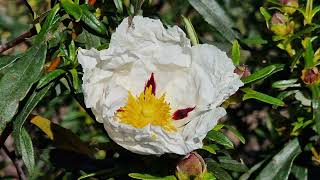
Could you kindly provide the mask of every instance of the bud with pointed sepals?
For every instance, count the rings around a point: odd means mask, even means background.
[[[280,0],[280,3],[283,5],[282,10],[284,12],[290,14],[292,14],[298,9],[299,5],[298,0]]]
[[[282,14],[277,12],[278,13],[274,13],[271,19],[270,25],[271,29],[271,31],[275,33],[276,35],[281,36],[285,36],[293,32],[294,27],[294,23],[293,21],[289,22],[289,18]]]
[[[190,152],[192,153],[187,154],[184,158],[179,161],[176,167],[176,174],[179,180],[186,180],[190,179],[191,176],[196,177],[201,176],[202,174],[207,172],[207,168],[205,163],[203,159],[199,154],[195,152]]]
[[[320,75],[317,67],[312,67],[314,68],[304,69],[302,72],[301,78],[305,84],[314,84],[319,83],[320,77]]]
[[[251,75],[251,73],[247,65],[243,64],[242,65],[238,65],[234,71],[234,73],[238,74],[241,78],[244,78],[250,75]]]

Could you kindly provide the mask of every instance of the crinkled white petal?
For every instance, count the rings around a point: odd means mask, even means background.
[[[113,35],[108,49],[100,51],[94,49],[88,50],[79,50],[78,59],[84,70],[83,81],[83,88],[86,106],[92,109],[98,122],[103,123],[108,134],[116,143],[133,152],[141,154],[153,154],[160,155],[166,153],[186,154],[194,150],[202,147],[202,141],[206,135],[216,124],[218,120],[226,114],[225,110],[220,106],[222,102],[237,91],[239,87],[243,85],[238,75],[233,72],[235,68],[226,53],[211,45],[204,44],[191,47],[190,43],[185,34],[179,27],[175,26],[165,29],[160,21],[135,15],[129,27],[128,18],[124,19]],[[194,107],[196,108],[189,113],[187,117],[181,120],[173,121],[174,125],[179,129],[175,132],[167,132],[159,126],[148,125],[139,129],[127,124],[120,123],[115,114],[119,108],[125,106],[129,91],[134,95],[138,95],[142,92],[147,81],[153,72],[156,83],[156,97],[165,94],[166,102],[170,103],[172,113],[179,109]]]

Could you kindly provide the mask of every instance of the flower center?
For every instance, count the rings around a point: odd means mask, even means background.
[[[138,97],[134,97],[129,90],[127,104],[123,107],[122,107],[117,111],[116,115],[119,119],[121,123],[131,125],[136,128],[142,128],[150,124],[161,127],[165,130],[170,131],[176,131],[176,127],[173,125],[171,116],[170,111],[171,109],[169,104],[165,100],[165,94],[160,97],[156,97],[153,91],[152,85],[149,85]]]

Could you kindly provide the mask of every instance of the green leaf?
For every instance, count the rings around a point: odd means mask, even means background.
[[[238,137],[240,141],[244,144],[246,143],[244,142],[246,142],[244,137],[243,136],[238,130],[231,126],[226,125],[224,126],[228,128],[227,129],[231,131],[236,137],[237,135],[237,139]]]
[[[304,55],[305,63],[305,68],[309,68],[313,67],[313,63],[314,51],[312,46],[312,42],[311,42],[310,38],[308,38],[306,44],[306,50]]]
[[[251,99],[255,99],[269,104],[280,106],[284,106],[286,104],[281,100],[270,96],[253,90],[249,88],[242,88],[240,90],[246,93],[243,97],[243,100]]]
[[[258,36],[256,37],[250,37],[245,39],[241,39],[241,42],[249,46],[254,45],[261,45],[269,43],[267,42],[269,41],[265,40],[262,38]]]
[[[51,82],[55,80],[62,75],[66,73],[66,71],[62,69],[57,69],[47,74],[41,78],[37,86],[37,89],[39,89],[43,87]]]
[[[301,151],[299,143],[297,139],[294,139],[289,142],[279,153],[275,155],[265,168],[260,172],[256,179],[259,180],[272,180],[276,179],[287,180],[289,176],[294,159],[301,153]]]
[[[273,74],[279,71],[283,70],[284,66],[284,64],[273,64],[275,65],[271,65],[264,68],[242,79],[243,83],[247,84],[248,83],[256,81],[260,79],[265,78],[272,75]]]
[[[176,180],[175,176],[169,176],[163,177],[159,177],[147,174],[134,173],[130,173],[129,175],[128,173],[128,176],[135,179],[148,180],[161,180],[159,179],[166,180]]]
[[[34,91],[30,98],[29,97],[23,109],[19,112],[14,120],[13,133],[13,135],[15,142],[19,142],[23,125],[25,121],[29,115],[33,110],[36,106],[43,98],[48,92],[51,88],[53,84],[51,84],[38,91]],[[17,150],[18,150],[18,154],[20,154],[22,153],[20,149],[20,144],[16,144]]]
[[[76,21],[78,21],[82,18],[83,14],[82,10],[79,5],[78,5],[71,0],[60,0],[61,5],[68,14],[75,18]]]
[[[202,148],[202,149],[207,151],[212,154],[216,154],[216,150],[218,150],[220,149],[216,146],[218,145],[212,144],[208,144],[210,145],[204,145]]]
[[[257,170],[263,165],[266,160],[264,160],[256,164],[248,171],[242,175],[240,176],[239,180],[248,180],[250,178],[251,174],[255,172]]]
[[[248,171],[248,169],[246,165],[239,162],[235,160],[229,159],[222,159],[218,162],[220,162],[220,167],[225,168],[223,169],[230,170],[236,172],[244,172]]]
[[[71,73],[73,86],[74,90],[77,91],[79,90],[79,80],[78,73],[76,69],[71,69],[69,72]]]
[[[58,5],[57,3],[50,11],[50,12],[46,18],[46,19],[38,35],[36,36],[35,43],[40,43],[46,40],[45,36],[50,30],[53,24],[55,24],[57,20],[55,17],[58,12],[60,9],[59,3]]]
[[[122,0],[113,0],[117,10],[117,12],[122,14],[123,12],[123,5]]]
[[[192,24],[190,20],[191,19],[189,19],[184,16],[182,16],[182,19],[184,23],[185,27],[185,28],[193,46],[198,45],[196,44],[200,44],[199,43],[198,37]]]
[[[233,144],[229,139],[228,137],[227,137],[222,133],[218,131],[212,130],[210,131],[209,131],[206,137],[207,138],[218,143],[219,144],[220,144],[226,147],[227,148],[234,148]]]
[[[69,53],[69,58],[72,60],[70,61],[75,61],[76,57],[76,49],[74,41],[72,40],[68,47]]]
[[[308,170],[307,168],[295,165],[293,165],[291,171],[291,172],[295,177],[298,180],[307,180],[308,178]]]
[[[94,35],[90,33],[84,29],[83,28],[83,32],[78,36],[77,37],[76,42],[81,43],[85,46],[86,49],[97,48],[100,46],[101,46],[101,42],[99,37]]]
[[[46,55],[47,48],[45,43],[42,43],[29,48],[27,52],[13,63],[10,67],[6,68],[6,73],[1,77],[0,82],[0,135],[4,129],[6,125],[12,118],[16,114],[18,107],[19,103],[26,95],[31,87],[38,79],[41,73],[44,63]]]
[[[85,4],[84,4],[80,6],[83,12],[81,19],[84,23],[92,29],[99,33],[104,35],[107,34],[107,29],[104,24],[97,19],[95,15],[90,12],[88,6]]]
[[[35,161],[34,150],[31,138],[28,133],[25,129],[22,129],[22,130],[19,137],[19,141],[22,158],[23,161],[25,165],[26,166],[29,173],[29,175],[32,175],[34,173],[35,165]]]
[[[12,56],[6,56],[0,57],[0,73],[2,74],[6,74],[4,73],[6,68],[8,68],[13,65],[14,62],[19,59],[22,55],[21,53],[20,55]]]
[[[267,27],[269,28],[269,22],[271,18],[271,16],[267,10],[263,7],[260,7],[260,12],[263,16],[266,22]]]
[[[235,40],[233,41],[232,52],[232,60],[234,65],[239,65],[240,63],[240,48],[239,44],[237,40]]]
[[[207,160],[209,161],[206,161],[208,171],[212,173],[217,179],[222,180],[232,180],[232,178],[228,173],[228,172],[223,169],[223,167],[222,169],[218,163],[211,159]]]
[[[299,80],[297,79],[291,79],[287,80],[283,80],[277,81],[273,83],[272,82],[272,87],[275,88],[284,89],[292,87],[298,87],[302,86],[298,83],[299,84],[294,84]]]
[[[227,40],[231,43],[232,43],[234,39],[238,38],[238,34],[237,33],[233,31],[232,26],[233,26],[232,22],[223,9],[217,2],[216,0],[188,0],[191,5],[202,15],[207,22],[211,25]]]

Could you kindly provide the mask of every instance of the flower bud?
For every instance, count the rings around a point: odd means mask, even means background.
[[[283,6],[282,8],[283,12],[290,14],[293,14],[299,6],[298,0],[280,0],[280,2]]]
[[[179,180],[185,180],[190,179],[190,176],[198,176],[206,172],[207,172],[206,164],[205,163],[203,159],[199,154],[195,152],[190,152],[192,153],[187,154],[184,158],[179,161],[176,167],[176,174]]]
[[[234,73],[238,74],[241,78],[244,78],[250,75],[251,75],[251,73],[247,65],[242,64],[242,65],[237,66],[235,70],[234,69]]]
[[[302,72],[301,78],[305,84],[314,84],[319,82],[320,78],[319,72],[317,67],[315,67],[308,69],[304,69]]]
[[[293,22],[289,22],[287,17],[280,13],[274,13],[271,19],[271,23],[270,21],[271,27],[271,31],[275,33],[276,35],[283,36],[287,35],[293,32],[294,24]]]

